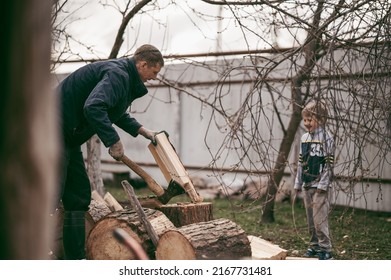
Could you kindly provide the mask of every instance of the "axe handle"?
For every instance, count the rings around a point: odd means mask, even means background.
[[[155,195],[160,196],[164,194],[164,190],[151,176],[138,165],[127,157],[128,156],[124,155],[121,161],[131,169],[142,178],[146,182],[148,186]]]

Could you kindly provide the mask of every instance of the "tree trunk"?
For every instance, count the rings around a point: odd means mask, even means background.
[[[188,225],[174,230],[170,230],[166,232],[160,237],[156,251],[156,258],[159,260],[181,260],[202,259],[207,260],[230,259],[241,259],[251,257],[251,246],[246,234],[242,228],[233,222],[227,219],[216,219],[216,220]]]
[[[58,138],[56,122],[56,103],[54,93],[50,90],[51,6],[52,2],[36,0],[27,1],[15,0],[6,0],[2,7],[6,13],[1,20],[1,35],[3,50],[1,57],[2,78],[1,89],[2,99],[0,103],[0,129],[2,133],[0,140],[0,219],[3,225],[0,234],[0,259],[48,259],[50,243],[53,231],[50,224],[49,213],[54,210],[54,192],[58,184]]]
[[[91,139],[87,141],[87,170],[89,178],[91,185],[91,189],[92,191],[96,190],[101,196],[104,196],[105,192],[102,176],[101,167],[101,142],[97,135],[93,135]]]
[[[261,216],[261,223],[269,223],[274,222],[274,206],[277,190],[283,176],[284,170],[286,166],[288,157],[301,121],[301,110],[304,104],[307,93],[303,94],[302,89],[303,83],[309,79],[311,75],[311,72],[319,58],[318,55],[319,50],[318,47],[321,39],[318,35],[321,16],[323,9],[324,1],[319,1],[315,12],[312,26],[308,33],[307,39],[303,47],[303,51],[305,56],[305,63],[293,79],[292,84],[292,100],[293,112],[283,139],[280,145],[279,151],[276,162],[271,174],[267,189],[267,193]]]
[[[273,172],[270,177],[268,183],[264,206],[261,221],[263,223],[271,223],[275,221],[274,216],[274,205],[278,187],[282,179],[286,165],[289,154],[294,141],[296,132],[300,126],[301,118],[300,114],[296,112],[291,116],[291,120],[288,126],[288,129],[286,135],[281,143],[277,159]]]

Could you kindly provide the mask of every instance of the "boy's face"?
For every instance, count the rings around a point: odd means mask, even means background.
[[[314,132],[320,125],[319,121],[313,116],[304,116],[303,119],[305,128],[306,128],[309,133]]]

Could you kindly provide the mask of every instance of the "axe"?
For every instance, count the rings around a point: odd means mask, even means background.
[[[173,180],[169,182],[167,189],[165,189],[158,184],[149,174],[138,165],[127,157],[128,156],[124,155],[121,160],[121,161],[142,178],[147,184],[149,188],[157,197],[157,198],[161,203],[166,204],[168,203],[170,199],[181,194],[185,193],[185,191],[180,184]]]

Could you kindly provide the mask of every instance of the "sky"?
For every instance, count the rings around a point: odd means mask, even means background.
[[[129,23],[119,56],[131,55],[138,46],[145,43],[153,44],[161,50],[164,55],[202,53],[221,51],[242,51],[248,48],[254,49],[267,48],[267,44],[259,40],[258,34],[247,33],[245,41],[242,30],[228,9],[220,9],[219,6],[207,4],[198,0],[178,1],[168,6],[169,0],[157,0],[161,9],[157,10],[154,6],[149,6],[144,9],[147,13],[139,14]],[[67,10],[73,13],[67,13],[67,30],[76,40],[71,42],[72,50],[84,59],[93,58],[107,58],[113,45],[118,28],[121,22],[121,14],[112,6],[104,6],[97,1],[73,0]],[[274,38],[281,47],[292,46],[293,41],[279,31],[278,36]],[[80,66],[79,64],[64,64],[55,71],[59,73],[69,72]],[[128,2],[123,0],[116,0],[119,5]],[[221,22],[215,19],[221,14]],[[114,1],[102,1],[106,3],[114,3]],[[88,48],[94,49],[92,55]]]

